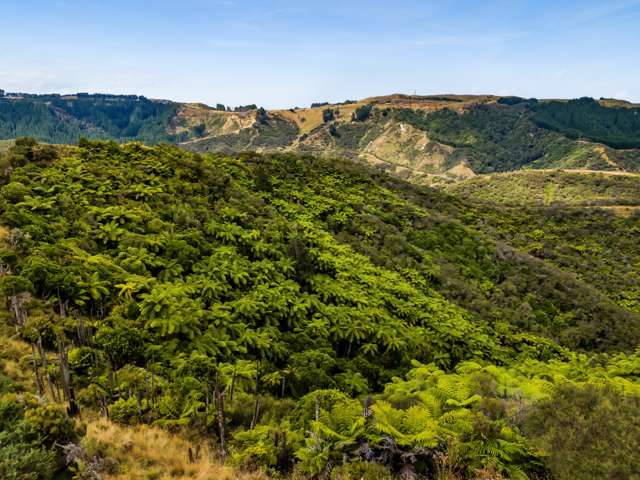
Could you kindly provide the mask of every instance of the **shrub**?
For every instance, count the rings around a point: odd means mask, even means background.
[[[367,104],[368,105],[363,105],[359,107],[354,111],[352,116],[352,120],[362,122],[366,121],[371,115],[373,110],[373,105]]]
[[[381,464],[360,461],[358,462],[348,463],[334,469],[331,474],[331,480],[391,480],[392,478],[391,472]]]
[[[628,394],[613,386],[589,384],[585,386],[568,385],[559,387],[550,398],[537,404],[530,414],[527,421],[529,433],[536,437],[539,444],[548,454],[548,465],[556,480],[570,480],[578,478],[582,480],[640,478],[640,452],[637,447],[640,443],[640,397]]]
[[[109,407],[110,417],[115,422],[125,425],[129,424],[130,425],[137,423],[138,417],[138,413],[136,399],[133,397],[125,399],[121,398],[116,401]]]

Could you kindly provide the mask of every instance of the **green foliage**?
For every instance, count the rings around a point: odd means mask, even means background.
[[[12,275],[0,277],[0,295],[7,296],[13,296],[23,292],[29,292],[33,291],[33,286],[31,282],[27,279],[18,275]]]
[[[640,315],[613,295],[626,280],[597,290],[586,281],[600,267],[609,280],[618,264],[610,254],[602,254],[606,229],[635,231],[632,218],[614,222],[598,215],[570,228],[565,218],[548,210],[508,209],[460,201],[439,192],[410,185],[351,163],[292,155],[199,155],[165,145],[153,148],[137,144],[85,141],[51,162],[18,161],[0,194],[0,216],[10,239],[1,253],[13,272],[3,277],[4,295],[32,291],[24,338],[50,346],[67,345],[71,382],[79,401],[127,424],[146,422],[168,427],[195,429],[223,444],[235,464],[285,473],[341,478],[370,475],[437,476],[449,471],[466,480],[487,471],[510,478],[544,478],[552,467],[545,442],[555,439],[553,423],[529,431],[524,419],[563,385],[612,384],[627,396],[638,395],[639,356],[632,353],[640,337]],[[58,444],[76,434],[60,410],[34,406],[21,416],[43,434],[35,446],[57,437]],[[565,251],[571,235],[582,237],[586,247],[569,254]],[[619,250],[635,254],[629,235],[620,235]],[[559,257],[543,256],[531,241],[545,243]],[[56,362],[46,369],[54,380],[62,375]],[[580,270],[586,279],[577,277],[578,261],[596,267]],[[570,259],[573,265],[562,265],[556,258]]]
[[[451,158],[451,162],[465,157],[474,172],[485,173],[514,170],[525,166],[542,162],[549,164],[564,157],[570,153],[572,146],[570,142],[559,135],[538,128],[531,121],[524,104],[510,106],[481,104],[463,112],[444,109],[431,112],[403,109],[391,112],[396,120],[408,123],[419,129],[427,131],[434,140],[458,148],[459,158]]]
[[[636,206],[640,205],[640,189],[637,176],[630,174],[584,173],[561,171],[550,171],[525,170],[507,174],[480,176],[442,186],[448,192],[482,202],[512,206]]]
[[[176,103],[149,100],[143,97],[133,96],[89,95],[66,96],[52,95],[33,95],[20,99],[0,98],[0,138],[13,138],[28,136],[51,143],[76,143],[81,137],[111,139],[122,141],[135,139],[153,144],[171,139],[166,133],[166,127],[176,111]]]
[[[331,472],[331,480],[391,480],[392,476],[388,469],[384,466],[379,464],[361,461],[341,465]]]
[[[65,466],[62,446],[77,440],[79,434],[73,422],[60,407],[52,404],[38,406],[37,400],[27,397],[19,397],[14,394],[0,392],[0,478],[10,480],[52,480],[55,474],[64,470]]]
[[[548,465],[555,479],[561,480],[578,478],[588,480],[603,479],[640,478],[640,468],[637,461],[637,446],[640,441],[640,396],[627,394],[618,387],[602,384],[573,385],[569,384],[558,388],[551,397],[540,403],[531,411],[528,420],[528,431],[540,444],[548,456]]]
[[[325,123],[333,121],[335,118],[334,110],[329,108],[328,109],[324,109],[322,113],[323,122]]]
[[[535,114],[533,120],[540,126],[560,132],[574,139],[585,137],[596,142],[600,142],[615,148],[625,149],[630,148],[640,148],[640,108],[611,107],[603,105],[591,98],[586,97],[565,102],[554,101],[538,103],[534,110]]]
[[[371,116],[373,109],[373,105],[369,104],[365,104],[367,105],[362,105],[355,109],[353,113],[352,118],[354,121],[363,122],[367,120]]]

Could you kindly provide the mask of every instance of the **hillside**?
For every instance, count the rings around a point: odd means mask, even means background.
[[[439,184],[443,189],[458,196],[492,204],[501,204],[515,206],[521,205],[591,207],[640,207],[640,174],[636,173],[613,171],[563,170],[523,170],[515,172],[483,175],[462,181]]]
[[[426,96],[393,95],[335,104],[319,103],[309,108],[267,111],[252,105],[231,109],[220,104],[215,108],[200,104],[183,104],[134,96],[92,95],[41,95],[7,94],[0,98],[0,140],[28,136],[50,143],[76,143],[80,138],[111,139],[120,142],[135,140],[150,144],[170,142],[198,152],[233,153],[243,151],[274,152],[296,152],[356,159],[382,167],[394,175],[420,183],[431,183],[441,177],[459,179],[487,173],[512,171],[524,168],[557,168],[617,171],[640,171],[640,107],[620,101],[583,99],[569,101],[524,99],[513,97],[452,95]]]
[[[294,154],[199,154],[174,147],[84,140],[77,146],[52,147],[21,139],[2,156],[0,207],[2,273],[0,291],[6,301],[0,330],[19,353],[2,352],[0,391],[0,458],[15,471],[37,467],[43,473],[66,469],[62,444],[73,450],[69,467],[118,479],[139,468],[118,444],[126,425],[150,425],[182,434],[172,445],[192,445],[184,455],[204,469],[228,473],[216,461],[277,478],[433,478],[453,480],[484,478],[633,478],[639,474],[635,444],[640,438],[640,358],[640,251],[635,239],[640,231],[640,215],[619,216],[600,209],[576,209],[563,203],[506,205],[474,198],[474,187],[459,196],[406,182],[356,162]],[[585,202],[608,193],[618,200],[637,198],[625,175],[622,182],[603,187],[596,180],[584,182]],[[137,447],[132,433],[128,449],[149,458],[149,469],[158,469],[158,455]],[[571,173],[561,175],[558,198],[570,197]],[[79,414],[91,427],[85,432],[68,418]],[[180,479],[189,465],[166,475]],[[144,427],[143,431],[165,442],[165,437]],[[601,442],[589,441],[595,427]],[[28,459],[11,453],[30,450]]]

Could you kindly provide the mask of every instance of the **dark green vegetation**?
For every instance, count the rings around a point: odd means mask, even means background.
[[[78,147],[55,149],[22,139],[4,155],[0,216],[4,228],[0,288],[19,336],[34,348],[57,352],[55,360],[36,355],[30,364],[42,394],[61,388],[70,413],[91,408],[123,424],[146,422],[208,435],[223,455],[239,466],[305,478],[499,478],[639,478],[637,451],[638,420],[640,315],[637,286],[640,252],[632,243],[640,227],[640,217],[619,218],[599,210],[581,217],[560,209],[490,207],[411,185],[350,162],[292,155],[198,155],[167,146],[82,141]],[[607,250],[613,240],[624,258]],[[618,449],[604,458],[603,444]]]
[[[48,143],[76,143],[81,137],[92,138],[106,138],[120,141],[137,140],[153,144],[162,141],[172,141],[171,136],[167,132],[167,127],[177,110],[178,104],[170,102],[152,101],[144,97],[132,96],[94,95],[79,94],[72,96],[48,95],[29,95],[21,98],[7,97],[0,97],[0,139],[8,139],[29,136]]]
[[[398,95],[332,105],[321,103],[314,104],[314,110],[267,111],[253,104],[230,109],[221,104],[214,109],[201,104],[184,104],[133,96],[95,95],[81,94],[65,96],[9,94],[0,98],[0,141],[27,135],[47,143],[77,143],[81,138],[114,140],[120,142],[135,140],[146,144],[173,143],[198,152],[293,151],[310,153],[315,155],[357,158],[400,168],[407,178],[419,178],[424,173],[457,177],[447,171],[459,165],[478,174],[519,170],[523,168],[574,168],[604,170],[640,171],[640,107],[612,100],[595,101],[589,98],[568,101],[528,100],[516,97],[410,96]],[[418,131],[420,135],[397,141],[407,124]]]
[[[583,98],[566,102],[553,101],[536,104],[534,120],[539,126],[560,132],[571,138],[577,139],[582,137],[608,145],[614,148],[640,148],[640,108],[614,107],[605,107],[591,98]]]
[[[571,272],[579,279],[602,293],[624,308],[640,313],[640,247],[635,238],[640,231],[640,178],[635,174],[623,175],[553,171],[524,171],[515,173],[476,178],[445,186],[446,190],[482,206],[482,215],[468,217],[472,226],[566,272]]]
[[[637,171],[640,167],[640,153],[636,151],[603,151],[575,140],[587,134],[564,136],[565,131],[559,128],[546,128],[538,118],[545,112],[548,104],[571,118],[581,118],[582,110],[574,111],[573,103],[524,102],[512,105],[496,104],[480,104],[463,113],[445,109],[429,112],[407,109],[397,110],[390,112],[393,118],[425,131],[435,140],[456,148],[455,153],[448,160],[450,167],[465,158],[474,172],[479,173],[505,172],[525,168],[584,168],[600,170],[625,169]],[[612,125],[618,118],[609,112],[615,109],[599,107],[589,118],[588,122],[599,122],[603,126]],[[640,127],[630,127],[629,139],[640,132]],[[633,116],[634,109],[620,109]]]

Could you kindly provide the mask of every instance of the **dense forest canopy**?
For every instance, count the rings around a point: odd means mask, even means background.
[[[28,136],[50,143],[77,143],[81,137],[114,139],[120,141],[137,140],[152,144],[173,139],[167,132],[167,125],[175,114],[178,105],[171,102],[153,101],[141,96],[130,95],[124,96],[76,94],[72,96],[48,95],[34,95],[23,97],[0,97],[0,138],[7,139]]]
[[[20,448],[33,452],[34,478],[48,478],[65,467],[64,454],[79,474],[104,468],[104,447],[79,440],[82,434],[54,404],[65,401],[70,416],[91,410],[122,424],[152,424],[208,437],[222,457],[239,468],[304,478],[533,478],[636,478],[640,474],[634,445],[640,438],[639,417],[640,253],[629,232],[640,231],[640,215],[621,217],[596,209],[579,213],[543,205],[519,208],[476,202],[410,184],[352,162],[288,154],[201,155],[174,147],[82,140],[78,146],[52,147],[22,138],[1,157],[0,210],[2,229],[0,292],[7,301],[2,328],[33,350],[24,363],[31,370],[40,398],[52,401],[50,413],[11,379],[0,381],[0,423],[36,433],[12,436],[0,442],[0,460]],[[63,425],[58,443],[43,440],[53,425]],[[8,479],[26,466],[1,462]]]
[[[538,103],[534,109],[535,113],[533,120],[541,127],[554,130],[576,139],[582,137],[620,149],[640,148],[640,107],[605,107],[593,99],[587,97],[566,102],[557,101]]]

